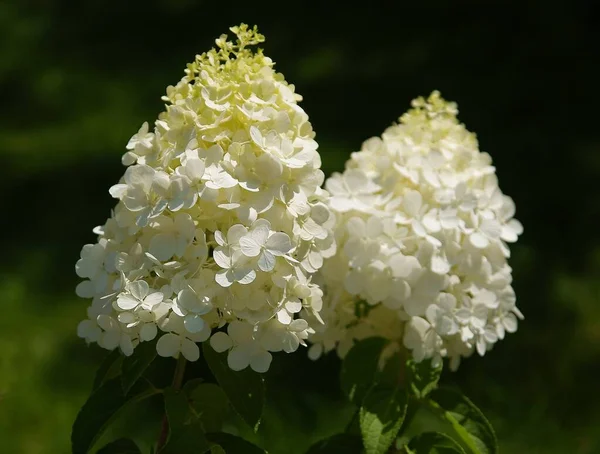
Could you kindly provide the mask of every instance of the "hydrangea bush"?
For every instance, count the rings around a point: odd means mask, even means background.
[[[507,262],[510,251],[507,243],[515,242],[524,229],[514,217],[515,203],[500,191],[490,156],[479,150],[475,135],[458,122],[456,105],[442,99],[437,91],[427,99],[419,98],[413,101],[412,108],[380,136],[367,140],[360,151],[353,153],[344,172],[332,175],[326,182],[326,188],[331,194],[329,205],[338,218],[336,233],[339,250],[335,257],[327,261],[321,273],[326,290],[325,324],[313,338],[310,356],[317,359],[323,351],[334,349],[343,357],[355,340],[375,335],[394,340],[411,350],[415,361],[432,358],[435,367],[445,357],[450,358],[450,367],[457,368],[461,357],[469,356],[475,351],[482,356],[500,339],[517,329],[517,319],[523,317],[515,303],[515,294],[511,286],[511,269]]]
[[[437,386],[445,356],[452,367],[475,350],[482,355],[507,332],[514,332],[521,314],[515,304],[507,242],[516,241],[523,228],[514,218],[515,204],[500,192],[489,155],[479,152],[476,139],[456,120],[456,106],[441,99],[438,93],[413,102],[413,108],[379,138],[369,139],[347,164],[347,170],[324,181],[315,135],[304,111],[296,104],[302,99],[260,50],[251,50],[265,38],[244,24],[230,29],[238,39],[230,42],[225,35],[216,40],[216,48],[195,58],[178,84],[167,88],[166,109],[151,128],[146,122],[127,144],[122,161],[128,169],[109,193],[118,201],[106,224],[95,229],[98,241],[84,246],[75,270],[82,279],[76,294],[91,300],[86,319],[78,325],[78,336],[111,352],[97,370],[92,393],[76,418],[71,437],[73,454],[265,454],[269,435],[282,421],[257,436],[265,402],[264,374],[270,367],[273,352],[292,352],[311,341],[309,356],[314,359],[335,348],[342,358],[340,386],[353,415],[344,432],[319,441],[305,436],[305,446],[290,446],[290,451],[311,454],[353,453],[378,454],[498,454],[493,428],[473,403],[459,392]],[[298,408],[307,408],[297,379],[284,399]],[[106,429],[115,427],[124,408],[128,438],[110,439]],[[160,432],[150,409],[158,401],[162,402]],[[207,367],[186,368],[186,364],[201,359]],[[282,374],[305,375],[297,368]]]
[[[301,99],[260,49],[255,53],[249,48],[265,40],[257,31],[243,26],[231,28],[237,36],[237,42],[228,41],[225,35],[216,40],[217,48],[196,57],[180,82],[167,88],[166,111],[161,114],[151,130],[146,122],[130,140],[122,160],[127,167],[123,179],[109,190],[118,203],[104,226],[95,229],[99,242],[84,246],[76,266],[77,275],[86,279],[76,288],[79,296],[93,299],[86,320],[79,325],[78,335],[109,350],[119,347],[125,355],[131,355],[139,343],[157,339],[158,355],[176,357],[180,353],[191,362],[200,358],[197,343],[209,340],[215,351],[229,351],[228,365],[236,371],[249,366],[260,373],[270,368],[271,352],[296,350],[314,330],[307,320],[318,320],[321,307],[321,290],[311,282],[311,275],[336,251],[332,230],[334,219],[327,205],[327,194],[320,188],[324,179],[314,134],[306,113],[297,104]]]

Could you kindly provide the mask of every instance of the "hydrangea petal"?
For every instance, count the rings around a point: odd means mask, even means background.
[[[286,233],[280,232],[276,232],[270,236],[266,243],[266,248],[274,255],[280,256],[287,254],[292,250],[292,246],[290,238]]]
[[[188,314],[184,320],[184,325],[186,329],[191,333],[197,333],[203,330],[205,325],[204,319],[198,315],[194,314]]]
[[[156,336],[158,332],[158,330],[156,324],[152,323],[145,323],[140,330],[140,340],[145,341],[149,341],[153,340]]]
[[[113,350],[118,347],[121,339],[121,333],[117,331],[108,331],[102,334],[101,341],[103,347],[109,350]]]
[[[125,294],[121,294],[117,299],[116,303],[119,308],[124,310],[128,310],[135,309],[142,302],[131,295]]]
[[[174,254],[177,247],[177,240],[175,236],[167,234],[158,234],[152,238],[149,247],[149,252],[159,260],[163,262],[169,260]]]
[[[239,347],[235,347],[230,350],[227,359],[228,365],[231,369],[235,371],[239,371],[245,369],[250,363],[250,359],[247,350]]]
[[[260,256],[258,260],[258,266],[260,270],[264,272],[268,272],[272,271],[275,267],[276,259],[274,254],[272,254],[270,250],[265,250]]]
[[[269,368],[272,360],[272,355],[266,351],[262,351],[252,356],[250,363],[250,366],[255,372],[262,373],[266,372]]]
[[[82,298],[92,298],[95,294],[95,288],[93,282],[89,280],[85,280],[78,284],[76,288],[76,295]]]
[[[268,238],[270,230],[270,223],[267,221],[262,219],[256,221],[253,225],[251,232],[249,234],[254,241],[261,246],[265,244]]]
[[[153,292],[148,295],[144,300],[144,305],[150,307],[151,307],[155,306],[163,301],[164,297],[164,295],[160,292]]]
[[[224,247],[217,247],[213,252],[213,257],[215,261],[220,267],[225,268],[229,268],[231,265],[231,259]]]
[[[194,342],[187,338],[183,338],[181,345],[181,352],[186,359],[191,362],[194,362],[198,360],[200,356],[200,351],[198,345]]]
[[[219,270],[215,275],[215,281],[221,286],[226,288],[230,286],[235,282],[233,272],[230,270]]]
[[[240,267],[233,270],[233,273],[235,277],[235,280],[241,284],[246,285],[252,283],[256,277],[256,273],[254,269],[247,267]]]
[[[119,342],[119,346],[121,350],[125,356],[130,356],[132,355],[134,350],[134,346],[131,337],[126,335],[122,335]]]
[[[253,237],[245,236],[240,239],[240,246],[242,253],[248,257],[255,257],[259,255],[261,251],[261,245]]]
[[[216,352],[220,353],[229,350],[234,345],[231,339],[226,333],[222,332],[217,332],[211,336],[210,341],[211,346]]]
[[[131,294],[135,298],[141,301],[148,295],[149,291],[149,286],[147,282],[143,280],[139,280],[130,283],[127,285],[127,289]]]
[[[181,348],[181,344],[179,336],[171,333],[167,333],[160,337],[158,341],[156,346],[158,355],[165,357],[177,357]]]

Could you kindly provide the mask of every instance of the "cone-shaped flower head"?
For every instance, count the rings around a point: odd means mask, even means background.
[[[122,162],[128,167],[122,179],[109,192],[119,202],[105,225],[96,229],[98,243],[84,246],[75,270],[84,280],[77,288],[78,295],[93,299],[87,319],[79,325],[78,335],[107,349],[119,348],[130,356],[138,343],[158,338],[157,349],[161,356],[184,356],[192,362],[200,356],[197,343],[208,340],[216,351],[227,351],[230,368],[238,370],[250,366],[257,371],[268,370],[272,351],[294,352],[314,330],[305,317],[318,322],[322,293],[310,278],[335,251],[333,228],[335,221],[326,203],[326,193],[319,188],[324,179],[313,131],[305,112],[296,104],[301,98],[273,67],[274,63],[259,50],[254,53],[249,47],[265,40],[256,30],[243,25],[231,29],[237,36],[237,42],[228,41],[225,35],[216,40],[217,48],[198,56],[187,68],[181,82],[167,88],[166,107],[151,131],[146,122],[129,142]]]
[[[522,231],[522,225],[513,218],[516,205],[500,191],[490,155],[479,151],[476,137],[458,122],[456,105],[443,100],[437,91],[426,100],[420,98],[412,102],[413,108],[400,118],[400,124],[389,127],[382,136],[367,140],[360,151],[353,153],[343,174],[334,174],[325,184],[331,195],[330,206],[337,218],[338,255],[326,262],[321,276],[325,283],[325,305],[322,315],[327,324],[312,338],[311,357],[318,357],[322,351],[336,348],[342,357],[355,339],[376,335],[396,340],[410,350],[416,360],[451,358],[451,366],[457,367],[461,356],[469,356],[475,349],[481,356],[508,332],[514,332],[521,314],[515,305],[515,295],[511,286],[511,269],[506,262],[510,252],[506,242],[514,242]]]

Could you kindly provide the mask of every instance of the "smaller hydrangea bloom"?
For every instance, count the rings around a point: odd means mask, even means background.
[[[476,352],[482,356],[508,332],[517,331],[517,319],[522,319],[511,284],[511,269],[506,262],[510,254],[508,243],[515,242],[524,229],[514,217],[515,204],[500,191],[490,155],[479,151],[476,137],[457,121],[457,106],[444,100],[434,91],[427,100],[420,98],[413,101],[413,108],[400,118],[400,123],[389,128],[381,136],[367,140],[360,151],[352,154],[344,172],[333,174],[325,183],[330,196],[329,207],[337,216],[336,236],[338,251],[334,258],[328,259],[319,274],[325,293],[324,307],[320,314],[325,322],[311,338],[310,358],[317,358],[324,352],[334,349],[343,357],[355,340],[374,335],[386,337],[409,349],[418,362],[428,358],[438,363],[447,356],[453,369],[458,367],[460,359]]]

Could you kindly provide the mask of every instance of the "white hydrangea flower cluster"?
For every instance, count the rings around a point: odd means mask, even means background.
[[[330,204],[338,219],[336,235],[339,253],[326,262],[321,273],[326,294],[325,307],[321,314],[327,323],[311,339],[310,357],[317,358],[322,352],[336,348],[343,357],[355,339],[376,335],[402,342],[418,362],[429,357],[438,364],[444,356],[450,358],[450,367],[457,368],[460,360],[476,351],[482,355],[507,333],[517,330],[517,317],[522,319],[511,284],[511,269],[507,263],[510,253],[506,242],[514,242],[524,229],[513,217],[516,205],[500,191],[490,155],[479,151],[476,137],[457,121],[457,105],[444,101],[435,91],[427,100],[420,98],[413,101],[411,110],[402,116],[398,125],[391,126],[382,135],[365,141],[360,152],[353,153],[343,174],[334,174],[325,184],[331,195]]]
[[[231,29],[237,36],[237,42],[228,41],[225,34],[216,40],[217,48],[198,56],[187,68],[181,82],[167,88],[166,107],[151,132],[146,122],[130,140],[122,162],[128,167],[120,183],[109,189],[112,196],[119,200],[110,219],[95,231],[99,236],[98,243],[84,246],[75,271],[85,280],[76,288],[79,296],[93,299],[86,319],[78,327],[78,335],[107,349],[120,348],[126,356],[132,354],[137,344],[157,338],[157,353],[165,357],[182,355],[191,362],[200,358],[197,343],[209,340],[215,351],[228,351],[228,366],[237,371],[249,366],[260,373],[268,370],[274,351],[294,352],[314,330],[312,323],[320,323],[321,291],[310,278],[336,250],[333,229],[336,221],[327,204],[328,194],[320,188],[324,180],[314,134],[305,112],[296,103],[302,99],[273,67],[274,63],[259,50],[253,53],[248,47],[265,40],[256,30],[243,25]]]

